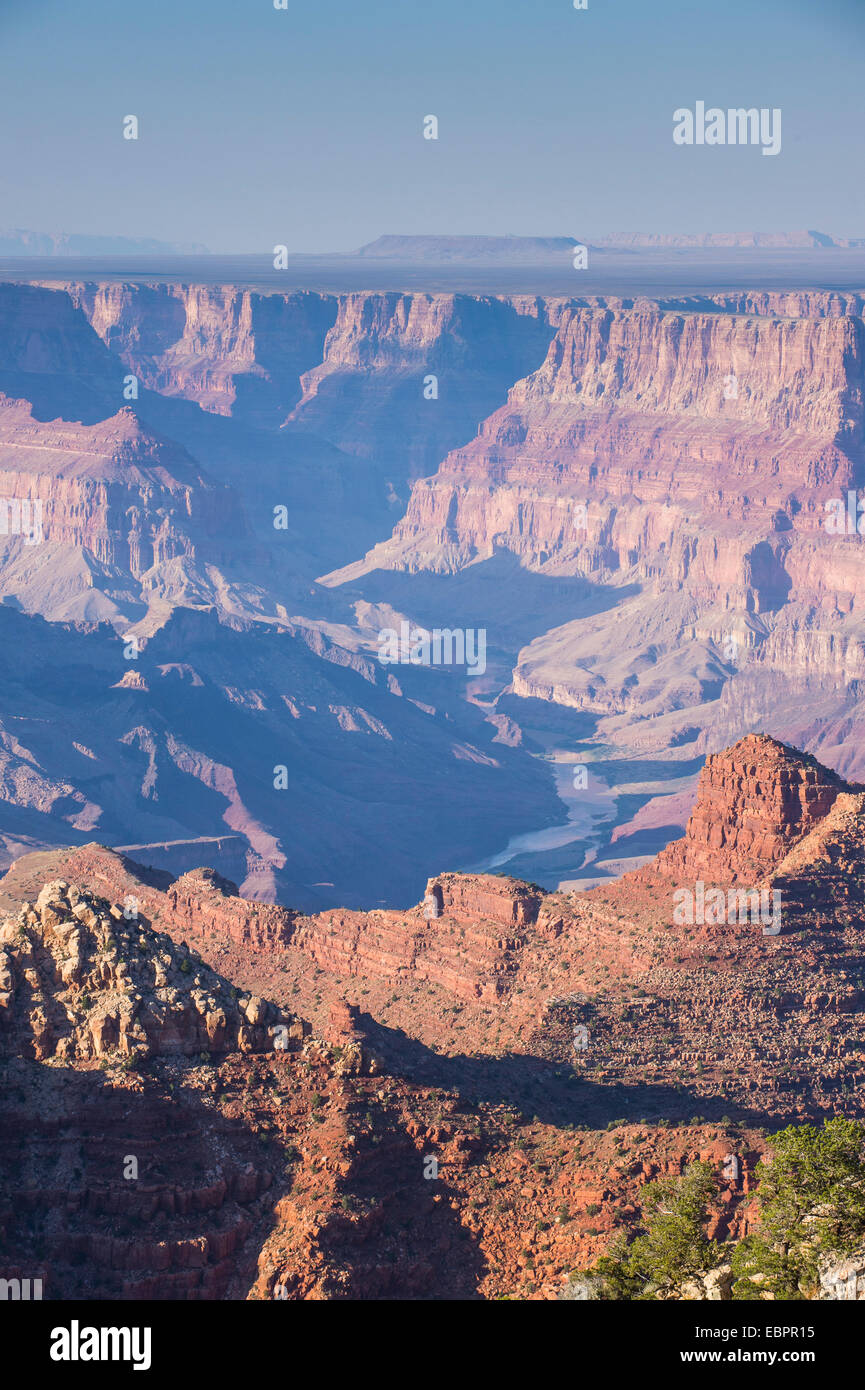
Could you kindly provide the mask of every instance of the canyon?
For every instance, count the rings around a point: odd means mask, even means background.
[[[5,856],[92,832],[182,872],[197,840],[232,835],[230,872],[253,894],[305,907],[407,903],[437,865],[480,866],[513,842],[512,867],[549,887],[609,876],[660,849],[684,824],[702,757],[757,727],[812,751],[844,776],[860,776],[861,538],[828,527],[832,508],[862,487],[862,292],[799,288],[659,296],[273,291],[204,283],[37,280],[0,284],[0,458],[7,502],[42,504],[42,542],[1,536],[0,598],[51,665],[64,650],[81,679],[50,720],[21,725],[13,672],[6,677],[3,815],[19,810],[19,839],[4,830]],[[388,671],[377,661],[379,634],[403,623],[486,632],[487,675],[417,666]],[[607,799],[601,822],[561,848],[520,851],[528,832],[559,829],[568,815],[550,772],[569,760],[586,765]],[[77,700],[113,706],[97,748],[75,734]],[[300,797],[275,791],[280,766],[292,770]],[[360,845],[388,842],[385,872]],[[459,805],[459,832],[439,808]]]
[[[863,290],[796,286],[627,295],[404,288],[339,291],[150,279],[37,279],[0,282],[0,633],[7,655],[0,682],[0,1278],[42,1278],[48,1299],[566,1299],[583,1269],[644,1219],[644,1187],[703,1159],[717,1177],[709,1234],[734,1243],[755,1229],[756,1166],[781,1125],[864,1115],[861,937],[865,864],[860,534],[826,522],[863,489]],[[380,661],[380,634],[409,628],[484,633],[485,666]],[[39,536],[14,521],[39,504]],[[752,904],[775,903],[770,929]]]
[[[865,885],[865,791],[774,738],[750,735],[706,761],[685,836],[650,864],[590,892],[551,893],[506,876],[442,873],[431,878],[423,902],[405,911],[304,913],[242,897],[215,869],[198,869],[174,878],[97,844],[24,854],[0,880],[1,1275],[43,1278],[46,1297],[215,1299],[560,1298],[617,1233],[639,1227],[645,1185],[700,1158],[718,1174],[709,1234],[733,1242],[754,1228],[754,1170],[773,1127],[837,1113],[863,1116],[862,890]],[[754,922],[684,928],[673,921],[673,889],[699,875],[715,885],[779,883],[790,902],[781,934],[767,939]]]

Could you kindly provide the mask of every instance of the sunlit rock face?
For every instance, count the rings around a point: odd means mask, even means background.
[[[605,601],[592,612],[541,630],[517,655],[513,676],[515,694],[556,702],[600,717],[599,730],[615,742],[653,752],[693,741],[701,751],[721,746],[759,723],[822,753],[848,774],[862,770],[861,756],[841,728],[845,716],[859,726],[858,682],[863,674],[860,608],[865,587],[865,556],[857,526],[863,459],[863,331],[861,295],[768,292],[682,300],[674,307],[646,300],[563,304],[543,366],[512,385],[506,404],[484,421],[474,439],[449,454],[432,475],[415,483],[405,518],[364,560],[329,576],[328,583],[355,584],[376,569],[450,575],[507,550],[528,570],[551,578],[582,577],[605,587]]]

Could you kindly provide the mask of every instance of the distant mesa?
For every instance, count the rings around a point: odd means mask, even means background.
[[[337,258],[433,264],[565,266],[577,245],[602,253],[651,251],[865,249],[865,237],[834,237],[814,229],[788,232],[715,232],[688,234],[637,232],[614,233],[588,239],[571,236],[474,235],[385,235]],[[62,258],[156,256],[209,256],[213,253],[202,243],[162,241],[158,239],[61,232],[39,232],[29,229],[0,229],[0,258],[45,257]]]
[[[25,229],[0,230],[0,256],[21,257],[68,257],[150,255],[210,255],[207,247],[199,243],[184,243],[166,242],[154,239],[67,233],[40,233]]]
[[[583,244],[597,251],[735,250],[740,249],[780,250],[787,249],[859,249],[865,247],[865,238],[834,238],[818,230],[773,233],[743,232],[670,235],[651,233],[624,233],[595,237],[581,243],[576,237],[384,235],[360,248],[355,255],[362,258],[404,262],[519,264],[564,264],[576,245]]]
[[[649,233],[630,233],[614,234],[593,239],[597,247],[609,249],[804,249],[838,248],[847,249],[865,247],[865,238],[836,238],[815,230],[765,233],[760,232],[685,234],[668,235]]]
[[[575,237],[385,235],[360,248],[356,254],[362,258],[394,260],[408,262],[489,262],[497,264],[512,262],[532,264],[562,264],[579,242]]]

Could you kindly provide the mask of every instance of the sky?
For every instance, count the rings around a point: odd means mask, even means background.
[[[259,0],[0,0],[0,226],[203,243],[214,252],[266,252],[279,243],[294,252],[348,251],[384,233],[594,236],[623,232],[789,231],[808,228],[843,236],[865,236],[865,0],[590,0],[583,11],[562,0],[289,0],[287,10]],[[672,113],[700,101],[708,106],[782,109],[782,149],[776,157],[763,156],[759,147],[675,145]],[[127,114],[139,117],[139,140],[122,138]],[[438,117],[438,140],[422,138],[427,115]]]

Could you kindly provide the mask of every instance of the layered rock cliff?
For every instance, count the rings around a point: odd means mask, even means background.
[[[609,741],[654,751],[695,740],[698,748],[717,747],[761,720],[812,748],[836,748],[838,716],[855,704],[863,671],[859,607],[865,588],[865,566],[855,520],[858,490],[864,478],[862,296],[768,292],[685,300],[675,308],[645,300],[564,304],[543,366],[512,387],[506,404],[483,423],[475,439],[447,456],[433,475],[415,483],[406,516],[366,559],[327,576],[327,584],[363,586],[372,571],[400,570],[448,575],[508,550],[526,569],[551,577],[583,577],[602,587],[603,601],[572,621],[538,633],[515,657],[512,690],[598,715]],[[853,528],[846,519],[853,492]]]
[[[396,488],[434,469],[450,448],[473,435],[480,420],[505,399],[510,383],[542,361],[552,334],[558,307],[529,296],[510,299],[441,294],[352,294],[340,296],[336,320],[325,342],[321,363],[302,377],[303,395],[286,423],[318,434],[348,453],[366,460],[369,469],[393,482]]]
[[[701,878],[710,884],[719,881],[726,885],[744,881],[755,884],[786,857],[795,844],[825,822],[838,796],[850,790],[842,779],[818,762],[766,736],[746,736],[730,749],[707,758],[698,783],[696,803],[688,821],[685,837],[669,845],[643,873],[648,878],[663,875],[682,883]]]
[[[74,305],[79,306],[100,338],[140,379],[143,386],[161,394],[193,401],[205,410],[224,415],[239,413],[254,424],[278,424],[300,397],[300,375],[320,361],[325,337],[335,318],[336,302],[332,297],[302,292],[268,296],[230,286],[101,284],[73,282],[62,287]]]
[[[139,581],[147,570],[183,555],[195,557],[197,548],[207,553],[211,534],[238,532],[238,498],[206,478],[193,459],[180,447],[143,426],[128,406],[98,424],[36,421],[27,402],[0,398],[0,482],[6,498],[27,498],[40,503],[40,533],[30,544],[51,544],[88,552],[98,563],[127,571]]]
[[[774,303],[763,316],[743,317],[723,312],[676,314],[648,302],[630,307],[566,308],[542,368],[511,388],[507,404],[484,423],[476,439],[444,460],[435,476],[416,485],[406,518],[374,559],[410,565],[412,541],[440,546],[442,570],[466,563],[503,544],[532,565],[571,564],[583,572],[641,571],[670,588],[704,586],[703,598],[739,572],[755,540],[739,536],[741,528],[771,537],[787,529],[819,531],[824,500],[856,481],[852,453],[862,445],[862,324],[855,316],[780,318]],[[754,610],[761,611],[759,575],[747,587]],[[576,514],[579,501],[587,503],[588,518]],[[728,543],[720,556],[719,535]]]

